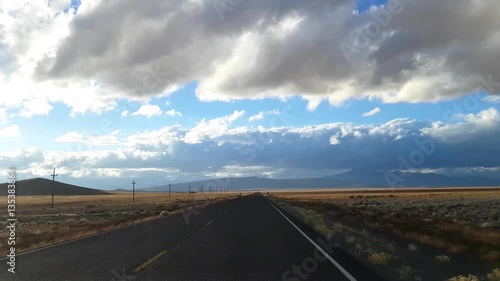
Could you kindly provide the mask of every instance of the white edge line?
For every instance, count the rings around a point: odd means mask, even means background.
[[[293,226],[311,243],[332,263],[335,267],[345,275],[345,277],[351,281],[357,281],[354,277],[337,262],[315,242],[309,237],[287,217],[272,203],[267,199],[264,199],[275,209]]]

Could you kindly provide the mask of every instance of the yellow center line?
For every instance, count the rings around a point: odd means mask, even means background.
[[[166,254],[168,252],[164,250],[164,251],[161,252],[141,265],[134,269],[134,273],[135,271],[136,273],[142,271],[153,264],[155,262],[160,258]]]

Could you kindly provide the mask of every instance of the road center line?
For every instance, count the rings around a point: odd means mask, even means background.
[[[213,222],[213,220],[212,220],[207,223],[206,224],[207,226]]]
[[[337,262],[315,242],[309,237],[297,226],[287,217],[272,203],[268,200],[269,199],[263,198],[275,209],[293,226],[312,244],[337,268],[340,272],[344,274],[345,277],[351,281],[357,281],[354,277]]]

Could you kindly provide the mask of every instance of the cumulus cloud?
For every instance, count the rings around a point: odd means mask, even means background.
[[[369,111],[362,114],[363,117],[367,117],[376,115],[377,114],[381,112],[379,111],[381,111],[379,107],[377,107]]]
[[[500,166],[500,154],[497,141],[500,137],[500,112],[491,108],[475,114],[461,115],[459,122],[449,124],[424,122],[403,118],[376,125],[360,125],[349,123],[331,123],[298,127],[239,127],[234,123],[245,115],[243,111],[236,111],[229,115],[201,121],[191,129],[178,125],[126,135],[118,131],[100,137],[72,131],[56,139],[60,142],[94,144],[84,149],[72,149],[64,151],[43,151],[36,147],[10,152],[0,152],[0,162],[20,166],[26,175],[43,176],[56,165],[60,173],[82,181],[93,182],[97,178],[104,182],[110,182],[118,176],[126,177],[132,174],[140,176],[139,171],[144,170],[142,181],[154,181],[145,175],[154,175],[156,180],[166,178],[178,181],[204,179],[215,176],[266,176],[278,178],[322,176],[349,169],[390,170],[400,169],[401,159],[408,160],[414,151],[421,150],[422,143],[431,144],[435,148],[420,164],[410,167],[412,171],[452,173],[456,175],[497,174]]]
[[[197,124],[193,129],[186,133],[184,140],[187,143],[198,143],[205,139],[213,139],[222,136],[227,133],[229,126],[235,121],[241,118],[245,113],[244,109],[241,111],[235,111],[230,115],[225,116],[213,119],[208,121],[204,119]]]
[[[7,122],[7,110],[5,108],[1,108],[0,106],[0,123],[4,123]]]
[[[137,111],[130,114],[130,115],[135,116],[144,116],[148,118],[150,118],[154,116],[158,116],[162,114],[163,112],[160,107],[156,105],[146,104],[147,105],[142,105]]]
[[[257,120],[261,120],[265,118],[263,117],[270,116],[281,115],[280,111],[276,110],[272,110],[270,111],[260,111],[258,114],[250,116],[248,120],[248,121],[252,122]]]
[[[172,110],[165,111],[165,114],[169,116],[182,116],[182,113],[174,109],[170,109]]]
[[[470,139],[476,139],[479,134],[488,141],[497,141],[496,137],[500,132],[500,114],[496,109],[491,108],[486,110],[482,111],[477,114],[458,114],[457,117],[461,119],[463,122],[452,124],[446,124],[442,122],[435,122],[429,127],[423,128],[422,132],[431,136],[434,138],[450,142],[463,142]]]
[[[0,152],[0,163],[5,164],[1,166],[7,167],[26,168],[32,165],[36,165],[45,162],[44,153],[40,148],[34,147],[27,147],[29,148],[17,149],[12,151],[4,152],[5,151]]]
[[[21,128],[17,125],[13,125],[1,128],[0,129],[0,138],[16,138],[21,136],[20,129]]]
[[[336,0],[292,1],[285,4],[277,0],[245,1],[223,14],[222,20],[212,1],[171,1],[165,3],[149,0],[138,2],[131,0],[83,1],[77,12],[66,2],[21,1],[1,1],[0,25],[3,33],[1,44],[4,68],[0,82],[0,92],[17,92],[0,99],[0,105],[22,111],[24,115],[47,114],[53,102],[61,102],[70,107],[73,116],[90,112],[101,113],[116,107],[115,100],[120,97],[146,102],[153,97],[167,96],[189,82],[197,81],[196,94],[202,101],[274,98],[286,99],[292,96],[300,96],[309,102],[307,109],[313,111],[322,101],[338,107],[350,99],[378,99],[385,103],[406,102],[435,102],[462,96],[483,88],[493,95],[500,93],[498,85],[485,77],[500,78],[498,65],[500,44],[500,20],[497,15],[500,5],[496,0],[472,1],[441,0],[402,1],[360,13],[354,13],[356,1]],[[39,112],[25,108],[24,102],[36,97],[43,106]]]
[[[87,135],[76,131],[70,132],[56,138],[55,139],[56,142],[71,143],[87,143],[93,146],[104,146],[115,145],[119,145],[122,143],[118,140],[118,136],[121,130],[116,130],[109,134]]]

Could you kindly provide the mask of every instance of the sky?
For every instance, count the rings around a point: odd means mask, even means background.
[[[275,178],[321,177],[358,169],[385,171],[407,171],[462,176],[476,175],[500,178],[500,19],[500,2],[493,0],[390,1],[312,0],[305,1],[253,0],[174,0],[170,1],[98,0],[24,0],[14,1],[0,0],[0,168],[16,168],[19,179],[39,177],[49,178],[54,167],[60,181],[105,189],[128,188],[134,178],[141,187],[220,177],[253,176]]]

